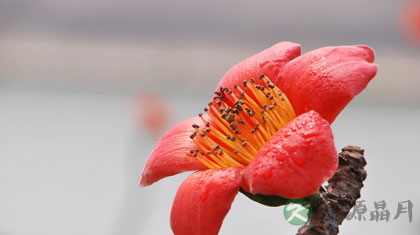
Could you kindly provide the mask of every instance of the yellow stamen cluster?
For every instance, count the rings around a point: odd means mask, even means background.
[[[198,148],[190,151],[191,156],[196,158],[208,168],[219,168],[247,166],[254,157],[259,149],[283,126],[290,121],[296,116],[294,111],[287,97],[270,81],[268,77],[262,74],[258,78],[261,82],[251,79],[248,81],[243,81],[243,87],[235,85],[233,90],[226,88],[220,88],[220,91],[215,92],[215,96],[213,102],[208,103],[208,107],[203,110],[208,114],[209,120],[206,120],[201,113],[199,115],[202,121],[202,127],[197,124],[193,124],[194,131],[190,137],[196,144]]]

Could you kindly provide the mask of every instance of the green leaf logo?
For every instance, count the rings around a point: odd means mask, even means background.
[[[293,199],[288,201],[284,207],[284,216],[287,222],[293,225],[300,226],[306,223],[310,218],[312,213],[312,209],[310,205],[306,200],[302,199]]]

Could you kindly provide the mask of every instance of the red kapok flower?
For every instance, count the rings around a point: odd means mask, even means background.
[[[403,35],[408,41],[413,43],[417,45],[420,45],[420,0],[406,0],[403,4],[400,14],[400,27],[402,30]]]
[[[300,56],[300,45],[288,42],[281,42],[243,61],[230,69],[220,82],[216,90],[214,99],[204,110],[206,114],[200,114],[176,125],[165,134],[158,142],[145,165],[140,180],[141,186],[147,186],[164,177],[186,171],[197,170],[184,181],[178,191],[173,204],[171,215],[171,227],[176,235],[212,235],[217,234],[234,198],[240,188],[249,194],[276,195],[287,198],[299,198],[308,196],[316,192],[322,183],[332,176],[337,166],[337,154],[334,144],[330,124],[353,97],[362,91],[377,72],[377,66],[373,64],[374,52],[368,46],[355,46],[327,47],[312,51]]]
[[[157,93],[148,92],[144,92],[139,94],[136,101],[136,113],[139,121],[141,125],[150,135],[158,137],[162,132],[162,128],[168,124],[170,115],[169,106],[166,101],[162,96]]]

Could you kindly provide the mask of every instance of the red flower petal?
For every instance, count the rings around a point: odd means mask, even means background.
[[[279,42],[271,47],[255,55],[248,58],[232,67],[223,77],[219,83],[216,90],[218,91],[221,87],[226,88],[232,89],[235,84],[242,86],[242,82],[245,80],[248,80],[252,78],[258,80],[258,76],[262,73],[264,74],[274,81],[274,80],[283,68],[285,64],[296,57],[300,55],[301,51],[301,45],[290,42]]]
[[[193,131],[192,124],[197,123],[201,123],[201,119],[198,117],[193,117],[179,123],[165,133],[157,143],[149,157],[142,172],[140,180],[140,185],[145,186],[149,185],[165,177],[174,175],[186,171],[202,169],[207,169],[195,158],[188,155],[190,150],[197,148],[195,143],[191,140],[190,136]]]
[[[183,182],[178,191],[174,201],[171,213],[171,226],[175,235],[217,235],[222,224],[224,218],[229,210],[234,199],[238,192],[240,183],[242,182],[242,168],[224,168],[222,169],[213,169],[197,172],[191,175]]]
[[[248,185],[247,189],[253,194],[277,195],[288,198],[301,198],[309,195],[317,191],[320,185],[333,175],[338,164],[337,153],[334,145],[332,132],[329,123],[325,120],[316,112],[310,111],[299,116],[285,126],[274,135],[259,151],[254,159],[245,170],[245,181]]]
[[[374,53],[372,49],[366,46],[344,46],[340,47],[327,47],[311,51],[293,60],[287,64],[277,78],[276,85],[286,94],[295,110],[296,114],[298,115],[311,110],[317,111],[325,119],[331,123],[346,105],[367,86],[368,82],[376,75],[377,67],[375,64],[371,64],[374,60]]]

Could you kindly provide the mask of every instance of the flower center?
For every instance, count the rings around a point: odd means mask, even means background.
[[[220,91],[215,92],[215,96],[213,102],[209,102],[207,107],[203,109],[208,115],[207,121],[200,112],[203,128],[198,124],[193,124],[194,131],[190,137],[196,144],[198,148],[190,150],[189,154],[193,157],[195,157],[204,165],[209,168],[213,168],[240,167],[248,165],[262,146],[282,127],[296,116],[292,106],[286,96],[270,80],[267,76],[261,74],[257,81],[253,79],[243,81],[243,87],[235,85],[233,90],[226,88],[220,88]]]

